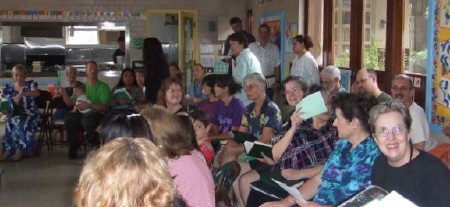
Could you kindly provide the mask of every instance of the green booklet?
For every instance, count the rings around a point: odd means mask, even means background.
[[[308,119],[314,116],[327,112],[327,108],[324,100],[320,91],[315,93],[314,93],[307,96],[300,101],[296,106],[296,111],[300,108],[303,113],[299,116],[304,119]]]
[[[118,99],[123,99],[132,100],[132,97],[131,96],[126,89],[127,88],[120,88],[115,90],[114,89],[114,94],[117,100]]]
[[[247,156],[258,158],[263,158],[262,153],[266,156],[272,159],[273,159],[272,150],[272,145],[266,144],[256,141],[253,142],[245,141],[244,144]]]
[[[10,106],[9,101],[5,100],[1,100],[0,103],[0,112],[7,111],[11,110],[10,109]]]

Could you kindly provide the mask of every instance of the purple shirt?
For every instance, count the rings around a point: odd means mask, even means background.
[[[217,109],[217,106],[219,101],[216,101],[212,102],[208,99],[203,99],[198,105],[198,109],[202,111],[203,111],[208,114],[209,120],[212,120]]]
[[[220,133],[226,133],[230,131],[232,127],[239,127],[241,124],[244,108],[244,104],[238,99],[233,96],[228,106],[225,106],[225,104],[220,98],[217,102],[217,109],[214,116],[213,115],[212,123],[219,127],[220,131]]]

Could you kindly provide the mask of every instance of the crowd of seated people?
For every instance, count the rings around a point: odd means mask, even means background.
[[[147,69],[142,70],[124,69],[116,86],[112,89],[98,78],[98,67],[96,61],[88,61],[86,65],[86,82],[78,83],[75,69],[69,67],[66,72],[70,87],[58,89],[58,96],[67,108],[54,115],[64,119],[70,159],[76,158],[83,139],[98,147],[88,156],[75,192],[75,205],[82,206],[216,206],[215,184],[213,178],[216,169],[231,162],[237,162],[241,171],[233,183],[233,191],[237,206],[305,206],[338,205],[373,184],[377,185],[389,191],[395,190],[420,206],[449,206],[450,200],[440,193],[450,191],[450,171],[437,159],[425,152],[434,147],[422,109],[413,101],[414,89],[411,78],[403,74],[397,76],[392,79],[390,95],[379,89],[376,72],[368,69],[359,69],[349,94],[341,84],[339,70],[333,66],[328,66],[319,74],[323,86],[307,84],[314,79],[307,80],[299,76],[288,76],[283,85],[286,104],[293,108],[307,95],[319,92],[327,108],[327,112],[302,120],[302,109],[292,111],[283,123],[279,106],[267,96],[267,79],[259,72],[242,74],[239,81],[232,75],[205,74],[204,67],[198,64],[194,68],[194,83],[185,88],[179,73],[169,77],[169,66],[164,62],[159,65],[166,68],[167,77],[159,80],[160,86],[147,83],[155,78],[155,72]],[[12,71],[14,84],[5,88],[2,95],[10,105],[2,147],[0,161],[11,159],[16,162],[22,158],[22,154],[32,152],[36,146],[34,139],[39,115],[33,99],[39,95],[36,82],[25,81],[25,69],[18,64]],[[282,192],[284,199],[274,199],[251,189],[251,185],[262,184],[276,191],[284,191],[268,179],[274,174],[278,174],[287,180],[305,180],[299,190],[308,201],[304,202],[296,200],[286,192]],[[239,160],[245,153],[243,141],[256,141],[272,144],[272,159],[262,153],[262,158],[250,161]],[[298,59],[310,48],[308,37],[297,37],[295,42]],[[237,55],[248,52],[239,38],[231,39],[232,43],[239,46]],[[435,189],[424,192],[422,187],[425,180],[430,180],[429,187]],[[246,134],[247,140],[238,140],[235,135],[241,133]],[[112,163],[109,168],[100,169],[101,163]],[[124,176],[120,186],[114,176]],[[140,178],[133,178],[126,173],[140,174]],[[127,98],[116,91],[124,91],[131,96]],[[148,166],[156,160],[160,160],[154,168]],[[196,108],[191,114],[188,102]],[[155,175],[152,179],[142,174]],[[246,95],[239,99],[235,94]],[[242,100],[249,101],[246,106]]]

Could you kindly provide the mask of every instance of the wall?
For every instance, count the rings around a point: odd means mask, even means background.
[[[198,14],[198,19],[199,43],[203,44],[218,43],[217,36],[217,32],[208,32],[208,23],[211,21],[217,21],[218,16],[239,16],[244,18],[246,13],[245,5],[247,1],[237,0],[229,0],[225,1],[219,0],[149,0],[145,1],[141,0],[63,0],[42,0],[38,1],[20,0],[0,0],[0,6],[1,10],[51,10],[74,11],[130,11],[134,12],[138,11],[142,11],[146,9],[190,9],[197,10]],[[145,21],[139,20],[129,21],[130,25],[131,40],[135,37],[145,37]],[[131,60],[141,59],[141,51],[133,48],[131,54]]]

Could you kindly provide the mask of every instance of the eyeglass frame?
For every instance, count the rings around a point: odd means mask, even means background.
[[[368,78],[357,80],[353,83],[356,85],[357,85],[361,84],[365,82],[370,78],[373,78],[373,76],[369,75],[366,77]]]
[[[384,138],[388,138],[390,134],[392,134],[397,138],[407,133],[408,131],[408,130],[404,124],[399,124],[389,129],[384,127],[375,131],[375,135],[376,134]]]
[[[407,91],[412,89],[412,87],[407,87],[401,86],[403,87],[391,87],[391,90],[395,91],[399,91],[402,92]]]

